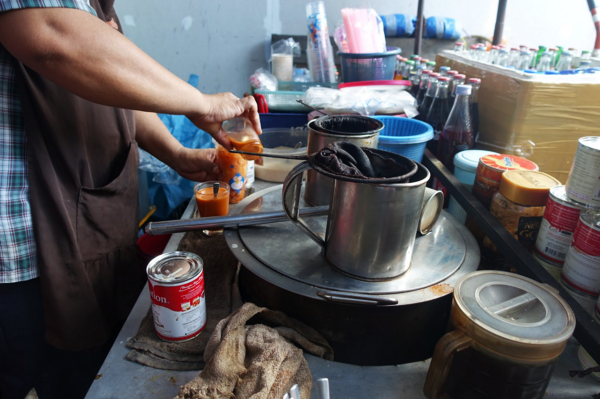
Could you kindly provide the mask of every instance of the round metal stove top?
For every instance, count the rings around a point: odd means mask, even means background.
[[[455,281],[465,274],[476,270],[479,263],[479,248],[474,238],[466,228],[444,211],[431,234],[418,238],[415,242],[411,267],[407,272],[395,279],[388,281],[367,282],[344,275],[331,267],[321,253],[321,248],[289,221],[267,225],[251,226],[225,230],[225,237],[232,251],[242,264],[252,272],[271,283],[304,296],[318,297],[316,292],[326,290],[340,293],[375,295],[384,295],[395,298],[399,304],[418,303],[451,293]],[[240,203],[232,213],[250,213],[282,210],[281,186],[275,186],[251,195]],[[324,234],[327,217],[314,217],[305,219],[314,230]],[[300,203],[303,207],[309,205]]]

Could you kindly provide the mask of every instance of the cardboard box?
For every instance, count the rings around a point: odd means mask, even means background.
[[[541,171],[545,172],[565,183],[575,154],[579,137],[600,135],[600,73],[579,75],[544,75],[530,74],[468,59],[453,51],[444,51],[436,56],[437,66],[447,65],[470,78],[481,78],[482,82],[479,94],[480,134],[475,148],[516,155],[529,159],[537,164]]]

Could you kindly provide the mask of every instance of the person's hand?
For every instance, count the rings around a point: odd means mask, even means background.
[[[220,171],[218,165],[214,162],[216,158],[216,149],[192,149],[181,147],[177,152],[173,169],[181,176],[192,181],[201,182],[209,180],[218,180]]]
[[[245,116],[249,118],[255,130],[258,134],[262,134],[257,104],[252,96],[246,96],[240,99],[231,93],[221,93],[212,95],[204,95],[205,102],[204,111],[196,115],[187,116],[196,126],[210,134],[218,143],[224,146],[228,150],[232,149],[230,141],[222,127],[222,123],[227,120],[237,116]]]

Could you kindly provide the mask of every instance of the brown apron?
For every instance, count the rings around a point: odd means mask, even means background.
[[[108,339],[115,322],[126,317],[136,299],[135,287],[138,277],[136,251],[138,193],[137,176],[138,152],[135,136],[134,116],[132,111],[99,105],[83,99],[44,78],[21,63],[17,62],[18,82],[28,141],[30,200],[44,304],[47,341],[55,347],[68,350],[83,350],[102,344]],[[118,21],[112,6],[113,1],[92,0],[91,3],[102,21]]]

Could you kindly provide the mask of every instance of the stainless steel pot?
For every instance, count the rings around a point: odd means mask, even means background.
[[[333,179],[333,186],[326,230],[324,238],[314,232],[299,214],[299,204],[303,173],[311,168],[307,161],[295,167],[286,178],[282,193],[284,210],[290,219],[297,226],[323,249],[323,254],[332,266],[344,273],[356,278],[372,281],[394,279],[409,270],[418,226],[422,212],[426,183],[430,177],[429,171],[417,162],[418,170],[407,183],[389,184],[357,183],[343,180]]]
[[[353,143],[360,147],[377,148],[378,143],[379,133],[384,127],[383,123],[375,119],[358,116],[335,116],[333,117],[324,117],[313,120],[308,123],[309,132],[307,154],[310,155],[319,151],[327,145],[333,142],[340,141],[345,141]],[[311,170],[307,172],[305,193],[304,198],[310,205],[315,206],[328,205],[330,200],[332,185],[332,179]],[[341,126],[344,132],[330,128],[325,122],[330,121],[334,122],[343,118],[348,122],[348,126]],[[351,122],[358,122],[362,124],[369,123],[361,129],[354,129],[349,128]]]

